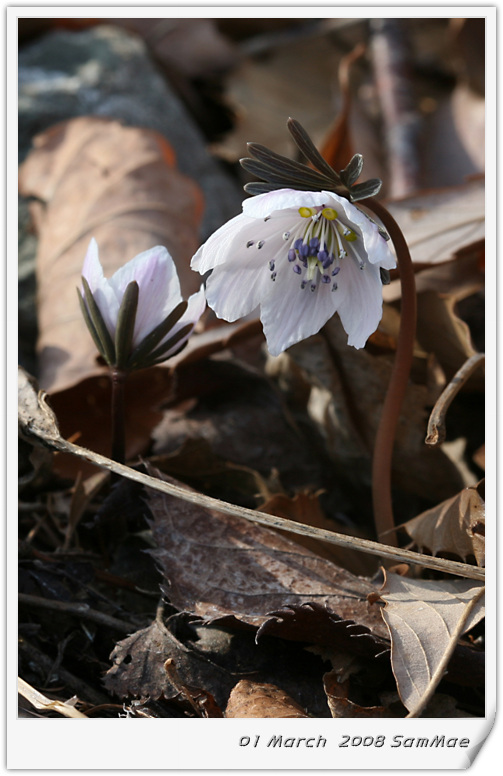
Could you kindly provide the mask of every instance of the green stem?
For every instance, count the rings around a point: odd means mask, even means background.
[[[401,310],[400,327],[394,364],[380,419],[375,441],[372,468],[372,493],[375,525],[378,538],[382,540],[385,534],[386,543],[392,546],[398,545],[393,514],[391,486],[392,456],[397,424],[408,383],[412,362],[416,328],[416,295],[414,271],[409,250],[401,229],[386,208],[373,198],[364,200],[364,205],[377,215],[387,230],[395,248],[400,275],[401,291]]]
[[[112,449],[111,458],[119,463],[125,463],[125,384],[128,373],[114,368],[111,370],[112,390],[111,412],[112,424]]]

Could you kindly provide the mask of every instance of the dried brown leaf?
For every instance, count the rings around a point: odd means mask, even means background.
[[[485,280],[484,272],[485,254],[485,246],[484,241],[479,241],[457,252],[451,260],[439,264],[423,265],[418,264],[414,265],[417,294],[427,291],[435,291],[440,294],[446,294],[458,300],[462,300],[471,295],[483,291]],[[386,302],[392,302],[401,299],[401,289],[399,280],[393,278],[391,283],[383,288],[383,297]]]
[[[284,494],[275,494],[259,507],[260,511],[290,519],[303,524],[341,533],[349,533],[346,526],[333,519],[327,518],[319,501],[319,493],[298,493],[292,498]],[[377,570],[376,559],[358,552],[327,544],[308,537],[299,537],[296,542],[306,547],[321,557],[326,558],[356,574],[363,575],[370,575]]]
[[[26,438],[40,445],[40,438],[50,441],[60,439],[60,434],[56,417],[54,413],[47,403],[43,392],[38,390],[37,382],[22,367],[18,367],[18,423],[20,433]]]
[[[393,354],[375,356],[367,349],[356,350],[347,346],[347,338],[338,317],[328,321],[320,334],[296,345],[280,357],[284,380],[302,380],[308,393],[307,410],[325,438],[329,453],[348,481],[354,483],[356,504],[363,485],[370,487],[370,461],[380,415],[376,408],[382,408],[392,371]],[[458,470],[441,449],[427,449],[424,440],[430,396],[428,386],[409,381],[396,436],[393,463],[393,475],[402,492],[419,495],[435,503],[463,487],[464,482]]]
[[[437,264],[451,260],[462,249],[483,239],[485,235],[485,195],[484,178],[480,176],[461,185],[442,189],[436,189],[419,192],[409,197],[387,202],[386,206],[398,223],[406,239],[413,261],[422,264]]]
[[[390,710],[383,706],[375,706],[365,707],[351,701],[348,696],[349,688],[349,679],[342,682],[338,681],[337,671],[330,671],[323,676],[323,681],[328,703],[333,718],[387,718],[396,716]]]
[[[485,566],[485,503],[478,486],[466,488],[450,499],[406,522],[403,526],[416,545],[422,550],[427,549],[434,555],[441,553],[452,553],[465,560],[470,556],[474,556],[479,566]]]
[[[380,657],[387,658],[389,651],[389,642],[381,637],[375,627],[368,627],[364,623],[366,618],[360,617],[360,622],[344,619],[333,612],[329,606],[312,602],[299,605],[292,605],[269,613],[269,617],[258,629],[256,639],[268,634],[290,640],[305,641],[317,645],[330,646],[341,652],[345,652],[355,656],[376,658]],[[377,606],[373,611],[377,616],[378,610]]]
[[[452,635],[472,599],[479,594],[483,585],[469,580],[414,580],[388,573],[380,596],[386,605],[382,613],[383,618],[388,626],[391,638],[391,662],[401,700],[409,711],[418,705],[427,691],[437,668],[443,660],[446,652],[452,648]],[[481,599],[470,614],[463,628],[464,633],[484,618],[484,607]]]
[[[417,295],[417,339],[426,352],[433,353],[444,370],[447,380],[451,379],[465,361],[476,353],[472,343],[469,328],[465,322],[458,317],[454,309],[456,301],[455,297],[438,294],[434,291],[427,291]],[[472,390],[484,390],[484,379],[483,370],[479,370],[470,379],[470,386]]]
[[[277,686],[267,683],[260,683],[242,679],[233,689],[230,695],[225,714],[225,718],[305,718],[309,716],[299,704]]]
[[[163,590],[176,609],[190,611],[206,620],[234,617],[244,623],[258,627],[270,619],[269,614],[287,608],[314,603],[339,619],[359,624],[371,632],[371,637],[379,638],[386,635],[378,608],[368,605],[367,595],[374,590],[366,579],[358,577],[311,552],[279,534],[243,519],[223,514],[150,490],[147,496],[147,504],[152,516],[150,522],[157,547],[152,553],[166,579]],[[311,627],[294,636],[309,641],[316,637]]]
[[[206,657],[201,656],[180,642],[161,621],[158,617],[151,625],[132,634],[117,644],[111,655],[113,665],[106,674],[104,684],[109,691],[122,698],[139,697],[154,700],[164,697],[169,700],[179,695],[182,685],[189,687],[192,693],[196,688],[205,693],[209,691],[221,706],[224,702],[234,681],[233,677]],[[168,660],[172,661],[174,668],[165,665]]]

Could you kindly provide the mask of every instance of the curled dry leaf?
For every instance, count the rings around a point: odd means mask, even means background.
[[[279,610],[270,612],[267,620],[259,628],[256,636],[257,642],[263,635],[270,635],[292,640],[305,641],[319,645],[332,646],[341,652],[345,652],[355,656],[387,659],[389,655],[389,642],[381,637],[375,627],[372,630],[361,622],[344,619],[332,611],[330,607],[321,605],[314,601],[298,605],[291,605]],[[380,610],[376,606],[375,615]]]
[[[459,318],[455,311],[456,300],[454,296],[448,295],[441,295],[432,290],[418,294],[417,327],[417,339],[427,353],[433,353],[444,370],[447,380],[450,380],[465,362],[476,353],[472,343],[469,328],[465,322]],[[469,385],[472,390],[484,390],[483,368],[471,377]]]
[[[309,716],[299,704],[277,686],[267,683],[260,683],[242,679],[233,689],[230,695],[225,714],[225,718],[305,718]]]
[[[380,616],[379,608],[368,603],[366,596],[374,590],[367,580],[356,576],[277,533],[246,520],[207,509],[150,489],[145,500],[151,513],[150,524],[157,547],[152,554],[166,580],[161,589],[177,609],[191,612],[207,621],[233,618],[258,628],[272,618],[270,613],[304,604],[314,604],[350,624],[358,623],[375,639],[386,637],[387,633]],[[275,635],[313,642],[317,637],[312,616],[304,628],[298,628],[289,635],[289,628],[276,627]],[[320,638],[329,638],[325,627]],[[173,483],[170,477],[161,478]]]
[[[421,550],[428,549],[433,556],[442,553],[452,553],[465,560],[470,556],[474,556],[479,566],[485,566],[485,503],[481,491],[481,482],[477,486],[464,488],[460,493],[431,509],[404,523],[403,527]]]
[[[109,691],[122,698],[139,697],[156,700],[162,697],[168,700],[178,696],[183,686],[193,689],[200,688],[203,694],[212,693],[219,705],[224,704],[234,680],[230,674],[207,658],[196,653],[180,642],[158,618],[150,626],[134,633],[118,643],[111,654],[113,665],[106,674],[104,684]],[[168,659],[173,663],[166,666]]]
[[[432,679],[446,652],[452,648],[452,635],[473,598],[479,594],[483,585],[469,580],[414,580],[388,573],[380,596],[386,605],[382,613],[391,635],[391,663],[402,703],[410,710],[418,705],[430,686]],[[484,617],[483,598],[475,606],[464,626],[463,632],[468,631]]]
[[[323,676],[323,681],[328,703],[333,718],[386,718],[395,716],[390,710],[383,706],[376,706],[364,707],[350,700],[348,696],[349,690],[349,680],[339,682],[337,676],[337,671],[330,671]]]
[[[174,153],[167,141],[155,131],[123,126],[117,121],[92,117],[81,117],[57,125],[35,138],[34,149],[20,168],[20,193],[40,200],[34,214],[38,237],[37,266],[40,375],[41,386],[52,393],[63,390],[97,372],[95,348],[87,333],[76,299],[76,288],[80,283],[81,271],[89,240],[94,236],[98,243],[106,277],[138,253],[159,244],[166,246],[175,260],[184,296],[199,289],[200,279],[189,269],[189,261],[198,244],[198,231],[203,202],[199,187],[176,169]]]

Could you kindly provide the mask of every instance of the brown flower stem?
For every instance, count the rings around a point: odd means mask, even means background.
[[[368,198],[364,204],[381,220],[388,232],[395,248],[400,275],[401,291],[401,312],[400,327],[394,364],[380,419],[375,441],[372,468],[372,495],[376,532],[379,539],[386,535],[386,543],[392,546],[397,546],[391,491],[391,471],[393,447],[397,425],[408,382],[412,362],[416,328],[416,296],[414,272],[409,250],[400,228],[388,210],[373,198]]]
[[[127,378],[127,373],[123,371],[114,368],[111,370],[112,392],[111,410],[112,426],[112,449],[111,458],[120,463],[125,463],[125,382]]]

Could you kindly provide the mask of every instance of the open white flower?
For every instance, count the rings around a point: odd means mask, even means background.
[[[206,293],[208,304],[221,319],[233,321],[248,314],[258,307],[270,354],[277,355],[293,344],[314,334],[337,312],[348,335],[348,344],[360,349],[376,329],[382,316],[382,288],[380,269],[393,269],[396,265],[395,257],[375,223],[346,199],[328,191],[299,191],[291,189],[280,189],[252,197],[243,202],[243,212],[218,229],[195,254],[190,265],[201,274],[213,270],[207,281]]]
[[[174,261],[165,247],[157,246],[139,254],[116,271],[111,278],[105,278],[99,258],[97,242],[93,237],[89,245],[82,271],[82,288],[78,293],[86,323],[100,352],[110,366],[130,371],[159,363],[182,349],[206,306],[203,286],[186,301],[182,299],[179,281]]]

